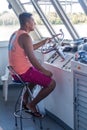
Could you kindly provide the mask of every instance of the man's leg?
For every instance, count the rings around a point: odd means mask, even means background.
[[[54,89],[56,85],[55,81],[52,79],[50,84],[48,84],[50,85],[46,87],[41,89],[41,90],[33,100],[33,101],[30,102],[32,103],[27,104],[27,108],[31,109],[32,112],[35,112],[36,111],[36,107],[37,103],[38,103],[43,99],[49,95]]]
[[[28,102],[26,106],[28,109],[32,109],[31,110],[34,114],[35,116],[39,116],[41,115],[37,113],[37,111],[36,107],[37,103],[38,103],[43,99],[49,95],[54,89],[56,85],[55,81],[50,77],[49,77],[45,75],[44,74],[33,67],[31,68],[30,68],[24,76],[24,77],[21,78],[25,80],[24,81],[30,82],[36,84],[41,85],[39,86],[43,86],[42,90],[38,93],[36,97],[29,103]]]

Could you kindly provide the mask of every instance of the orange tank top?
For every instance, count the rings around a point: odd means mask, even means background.
[[[25,53],[23,48],[21,48],[18,42],[18,39],[21,34],[27,33],[28,32],[21,30],[17,30],[19,31],[15,32],[9,42],[8,50],[9,54],[8,53],[9,57],[9,63],[14,69],[18,74],[22,74],[26,72],[32,65]]]

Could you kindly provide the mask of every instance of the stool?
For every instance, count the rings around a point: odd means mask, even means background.
[[[21,84],[23,87],[19,95],[15,105],[15,109],[14,113],[15,119],[15,126],[17,126],[17,118],[21,119],[20,120],[20,126],[21,130],[23,130],[22,119],[33,119],[34,123],[35,121],[35,117],[32,115],[30,113],[28,117],[24,116],[24,114],[22,113],[27,112],[29,113],[29,111],[24,109],[23,106],[23,98],[26,91],[27,90],[30,96],[29,95],[31,101],[33,98],[34,98],[32,93],[28,86],[30,84],[25,82],[21,79],[21,78],[14,70],[12,66],[8,66],[8,68],[12,74],[14,74],[18,79],[18,81],[17,82],[15,81],[17,83],[21,83]],[[42,130],[43,129],[42,124],[42,119],[38,117],[40,122],[40,129]],[[37,107],[38,109],[38,106]]]

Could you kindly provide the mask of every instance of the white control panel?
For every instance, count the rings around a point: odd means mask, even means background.
[[[56,51],[53,55],[52,53],[52,55],[47,61],[46,59],[47,64],[51,64],[53,66],[64,69],[71,69],[71,61],[73,58],[73,54],[69,53],[64,53],[65,57],[65,59],[64,59],[60,56],[59,55]]]

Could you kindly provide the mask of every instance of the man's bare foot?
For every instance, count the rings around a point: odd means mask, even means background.
[[[33,112],[37,112],[37,110],[35,106],[30,104],[29,102],[27,105],[26,103],[26,107],[32,111]]]

